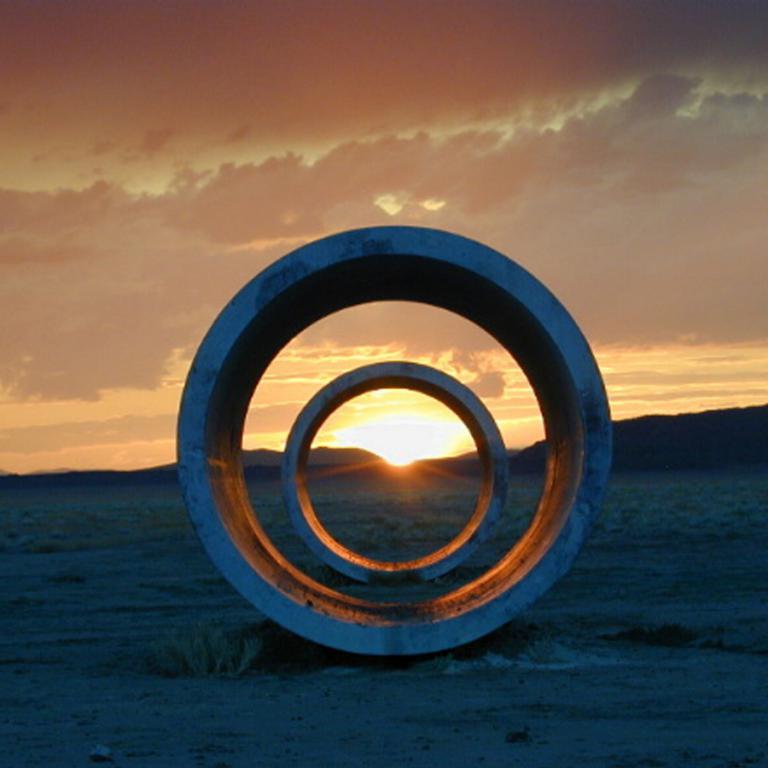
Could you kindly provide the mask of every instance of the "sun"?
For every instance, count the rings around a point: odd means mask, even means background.
[[[388,416],[382,416],[363,423],[335,430],[333,441],[336,447],[357,447],[373,452],[385,459],[390,464],[396,466],[406,466],[417,460],[448,456],[469,448],[466,441],[471,440],[467,429],[460,421],[437,419],[417,414],[393,414]]]
[[[399,388],[384,388],[355,397],[331,414],[316,437],[314,444],[340,448],[359,448],[376,454],[392,465],[403,467],[422,459],[447,457],[474,450],[474,442],[466,426],[453,411],[436,399],[423,393]]]

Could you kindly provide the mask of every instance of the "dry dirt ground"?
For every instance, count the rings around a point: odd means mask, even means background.
[[[193,766],[227,768],[270,766],[547,766],[739,768],[768,765],[768,478],[748,475],[615,477],[602,519],[571,573],[529,612],[498,635],[469,649],[404,663],[332,655],[258,622],[260,617],[219,576],[191,532],[174,489],[93,489],[81,492],[5,494],[0,500],[0,603],[0,766],[90,766],[98,744],[114,766]],[[208,632],[214,626],[254,640],[253,667],[240,676],[190,676],[167,660],[172,645]]]

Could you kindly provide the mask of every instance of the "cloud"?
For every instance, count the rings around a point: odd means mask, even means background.
[[[120,444],[132,441],[149,441],[167,438],[172,432],[175,425],[175,415],[139,416],[132,415],[96,421],[84,421],[0,430],[0,453],[32,453],[48,451],[53,445],[59,450],[78,448],[96,443],[101,445]]]
[[[627,103],[631,111],[641,119],[651,116],[673,114],[689,100],[695,87],[701,83],[701,78],[695,78],[685,77],[673,74],[664,73],[650,76],[643,80],[634,91]]]
[[[138,146],[138,151],[142,154],[153,156],[165,149],[173,138],[176,132],[170,129],[150,129],[145,132]]]
[[[7,235],[41,238],[68,238],[72,240],[89,231],[98,231],[104,222],[117,222],[124,216],[128,221],[141,211],[142,201],[125,193],[121,188],[104,181],[99,181],[83,189],[65,189],[31,192],[0,188],[0,236]]]
[[[39,193],[6,192],[0,198],[0,227],[10,233],[0,243],[0,299],[4,321],[0,325],[0,384],[15,397],[72,398],[96,399],[102,389],[126,387],[151,388],[158,384],[174,351],[195,345],[218,310],[243,282],[277,255],[273,248],[259,253],[228,253],[200,239],[162,225],[156,201],[124,195],[102,185],[79,192]]]
[[[768,314],[764,294],[768,159],[768,4],[755,2],[556,0],[450,2],[408,1],[257,4],[236,0],[225,5],[193,0],[182,7],[140,0],[126,5],[78,0],[54,5],[23,1],[0,5],[0,401],[4,413],[72,412],[91,422],[106,413],[168,413],[190,356],[221,307],[252,276],[296,245],[334,231],[382,223],[443,227],[487,243],[520,262],[554,290],[595,345],[656,345],[676,352],[768,340]],[[309,329],[278,359],[287,363],[260,387],[261,424],[272,436],[322,380],[378,355],[415,358],[446,369],[490,396],[506,429],[530,415],[530,390],[492,339],[470,323],[437,309],[402,304],[373,304],[336,314]],[[686,395],[703,408],[759,395],[759,380],[742,381],[743,393],[717,394],[721,379],[692,374],[692,362],[675,381],[612,383],[624,415]],[[139,432],[158,437],[169,424],[111,424],[126,447],[120,462],[136,464],[171,451],[171,436],[142,444]],[[97,463],[94,445],[106,435],[85,429],[79,449],[63,427],[40,438],[28,461],[68,464],[64,449],[43,450],[44,440],[72,446],[82,463]]]
[[[5,176],[27,186],[51,183],[51,175],[84,185],[83,157],[92,156],[94,145],[120,148],[101,157],[112,177],[152,191],[172,175],[179,159],[199,170],[213,168],[227,160],[252,161],[290,150],[317,155],[342,142],[437,129],[532,122],[540,126],[659,73],[664,80],[649,83],[640,95],[662,109],[679,97],[675,76],[721,83],[744,82],[765,89],[768,52],[761,32],[768,26],[768,5],[748,0],[704,4],[698,0],[623,2],[614,0],[441,3],[395,0],[384,9],[373,3],[343,2],[312,4],[289,2],[268,4],[191,2],[183,8],[145,1],[121,4],[77,0],[53,8],[33,2],[7,3],[0,8],[0,103],[9,105],[0,129],[0,166]],[[34,156],[55,157],[58,167],[32,168]],[[239,157],[231,157],[234,141]]]
[[[343,143],[310,163],[298,154],[280,155],[258,163],[225,163],[214,173],[179,172],[176,185],[160,195],[136,195],[103,180],[80,190],[44,192],[0,191],[0,293],[5,321],[0,328],[0,385],[16,397],[95,398],[106,387],[155,387],[175,349],[191,353],[219,309],[246,280],[294,245],[334,230],[374,224],[407,223],[441,227],[472,236],[514,257],[546,283],[573,312],[590,339],[602,343],[659,343],[682,338],[728,342],[768,337],[768,313],[763,294],[768,189],[768,99],[744,92],[701,94],[696,79],[655,76],[600,109],[571,117],[559,129],[504,131],[468,130],[444,137],[426,133]],[[307,331],[303,343],[352,345],[399,343],[407,354],[439,353],[449,349],[484,350],[495,344],[471,324],[433,309],[402,306],[395,311],[384,303],[342,313]],[[375,203],[388,193],[398,200],[399,210],[392,216]]]
[[[497,371],[492,371],[479,375],[472,383],[472,388],[480,397],[489,398],[498,398],[502,396],[504,392],[505,381],[502,373]]]

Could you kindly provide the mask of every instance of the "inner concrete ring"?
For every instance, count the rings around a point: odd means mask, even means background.
[[[442,231],[408,227],[375,227],[337,234],[302,246],[279,260],[248,282],[222,311],[200,345],[188,375],[180,409],[178,431],[178,466],[181,485],[191,521],[209,556],[232,585],[259,610],[283,626],[318,643],[353,652],[385,655],[426,653],[457,646],[489,633],[528,607],[570,568],[596,517],[610,467],[611,427],[607,400],[600,373],[586,341],[572,318],[547,288],[515,262],[479,243]],[[241,461],[243,427],[251,396],[271,361],[289,341],[314,322],[345,307],[382,300],[416,301],[447,309],[473,321],[506,348],[529,379],[542,410],[548,453],[543,489],[533,519],[521,538],[486,572],[454,590],[428,600],[399,603],[368,600],[344,594],[315,580],[289,562],[266,534],[250,502]]]
[[[471,390],[449,375],[428,366],[406,362],[384,362],[360,367],[339,376],[317,392],[301,411],[288,436],[282,464],[282,495],[295,530],[312,551],[330,567],[358,581],[368,582],[382,579],[410,577],[427,580],[444,575],[466,559],[489,534],[503,509],[508,483],[508,461],[503,439],[493,418],[482,402]],[[473,512],[462,531],[448,543],[426,556],[406,561],[384,561],[366,557],[346,547],[332,535],[317,516],[307,486],[307,464],[311,446],[318,430],[330,415],[349,400],[370,391],[394,388],[414,390],[433,397],[448,407],[462,420],[472,436],[482,465],[481,489]]]

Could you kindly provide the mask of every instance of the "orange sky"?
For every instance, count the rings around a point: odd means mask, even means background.
[[[768,402],[768,183],[768,5],[750,2],[549,2],[109,3],[72,1],[67,3],[19,2],[0,6],[0,469],[19,472],[62,467],[137,467],[173,460],[175,416],[184,376],[197,344],[220,308],[245,281],[297,244],[340,230],[367,225],[404,223],[440,227],[478,239],[518,260],[557,294],[589,337],[605,375],[615,418]],[[255,398],[245,445],[279,448],[298,409],[329,378],[360,363],[406,357],[438,366],[474,388],[494,413],[510,446],[523,446],[541,434],[534,401],[518,371],[489,338],[464,321],[425,307],[375,305],[334,315],[308,331],[279,357]],[[384,414],[384,401],[365,410],[366,419]]]

